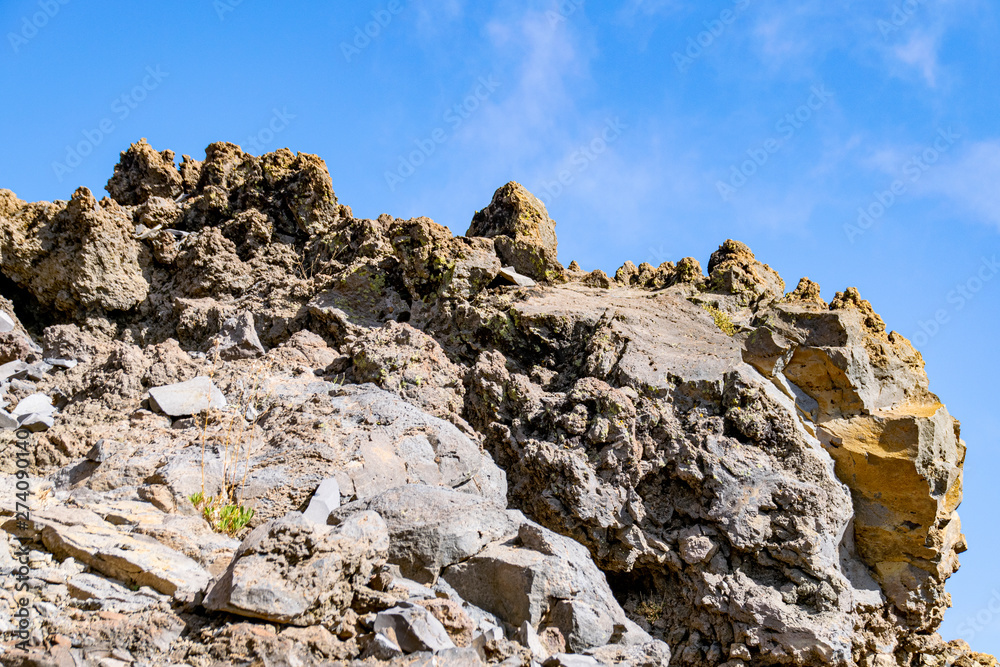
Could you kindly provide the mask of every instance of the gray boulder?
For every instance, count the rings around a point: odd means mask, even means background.
[[[542,623],[556,626],[566,639],[570,650],[577,652],[611,643],[614,638],[626,638],[630,642],[649,642],[650,637],[628,619],[615,599],[604,575],[593,562],[587,549],[573,540],[557,534],[529,521],[521,524],[516,538],[492,543],[474,556],[445,570],[442,575],[464,599],[496,615],[511,625],[519,626],[526,622],[537,628]]]
[[[361,510],[371,510],[378,513],[385,521],[390,534],[389,562],[399,566],[403,576],[421,583],[434,583],[443,568],[462,561],[477,553],[490,543],[517,533],[518,525],[523,520],[518,513],[509,512],[491,500],[446,488],[421,485],[408,485],[384,492],[374,497],[346,505],[331,515],[331,523]]]
[[[218,354],[223,360],[232,360],[254,358],[265,354],[264,348],[260,341],[255,328],[253,315],[247,311],[225,320],[216,339]]]
[[[402,602],[397,606],[377,614],[374,629],[379,633],[389,636],[406,653],[425,651],[435,652],[455,647],[443,625],[424,607],[407,602]]]

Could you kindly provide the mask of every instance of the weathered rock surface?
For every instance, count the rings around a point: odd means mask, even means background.
[[[386,636],[407,653],[423,651],[437,652],[456,647],[444,627],[427,609],[420,605],[404,602],[397,606],[379,613],[374,624],[375,631]]]
[[[185,602],[197,602],[209,583],[210,575],[199,563],[149,537],[128,534],[92,511],[67,507],[34,513],[25,532],[29,535],[36,534],[49,552],[60,558],[71,557],[115,579],[140,586],[147,586]],[[22,532],[16,521],[10,520],[3,527],[12,532]]]
[[[373,512],[355,514],[333,529],[310,522],[300,514],[292,514],[260,526],[243,541],[228,569],[212,587],[204,602],[206,608],[272,621],[303,626],[339,621],[349,611],[357,589],[369,581],[375,569],[385,562],[388,536],[384,522]]]
[[[576,542],[529,522],[520,524],[516,538],[495,542],[472,557],[446,569],[443,576],[464,599],[496,615],[515,627],[527,623],[536,629],[543,624],[556,626],[575,652],[612,643],[612,637],[630,634],[629,642],[648,640],[648,636],[629,621],[616,601],[603,575],[592,562],[586,549]]]
[[[518,183],[512,182],[497,190],[490,205],[475,214],[466,236],[493,238],[499,255],[506,265],[512,266],[518,273],[536,280],[549,281],[560,279],[563,269],[557,260],[557,242],[554,222],[549,217],[544,204]]]
[[[555,224],[539,201],[516,182],[500,188],[461,238],[427,218],[361,220],[338,202],[321,159],[284,150],[257,158],[226,142],[208,146],[204,162],[155,150],[143,140],[124,153],[101,202],[82,188],[67,202],[29,204],[0,189],[0,313],[0,419],[42,419],[25,455],[35,482],[33,519],[21,528],[5,503],[0,568],[12,567],[23,537],[39,593],[39,641],[29,657],[0,645],[4,660],[37,664],[161,661],[198,667],[227,662],[308,665],[380,656],[391,664],[606,664],[696,667],[771,665],[868,667],[996,664],[960,642],[945,643],[935,632],[950,601],[943,587],[965,546],[957,514],[965,449],[957,423],[929,389],[921,357],[851,288],[825,303],[818,285],[804,278],[793,291],[742,243],[726,240],[705,266],[689,257],[655,266],[627,262],[613,275],[558,264]],[[376,618],[391,608],[438,621],[455,647],[426,651],[376,632]],[[158,388],[208,379],[216,388],[214,405],[173,406]],[[0,460],[1,503],[15,497],[15,457]],[[223,529],[217,512],[242,507],[247,523]],[[35,393],[46,398],[43,410],[12,414]],[[210,607],[230,613],[208,614],[193,604],[211,586]],[[15,432],[0,429],[0,443],[15,451]],[[0,619],[13,600],[0,590]]]
[[[520,517],[504,509],[506,503],[498,504],[498,499],[490,499],[445,488],[420,485],[409,485],[387,491],[368,499],[348,504],[333,513],[329,519],[335,522],[360,510],[370,510],[379,514],[387,524],[390,537],[388,561],[399,566],[402,575],[420,583],[434,583],[444,567],[461,562],[478,553],[491,542],[517,533]]]

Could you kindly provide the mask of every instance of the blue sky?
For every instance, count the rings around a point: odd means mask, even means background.
[[[971,549],[949,586],[955,605],[942,631],[948,639],[961,635],[980,650],[1000,653],[1000,594],[997,526],[1000,413],[996,408],[1000,355],[997,350],[1000,235],[1000,39],[996,4],[981,0],[826,1],[534,0],[482,3],[459,0],[384,0],[350,3],[183,0],[159,3],[5,0],[0,6],[0,127],[0,184],[27,200],[67,198],[79,184],[101,193],[121,150],[137,139],[201,159],[207,143],[226,139],[257,153],[287,147],[326,159],[338,197],[360,217],[427,215],[461,235],[498,186],[517,179],[544,199],[558,225],[561,261],[612,272],[626,260],[660,262],[693,255],[703,263],[726,237],[744,241],[792,287],[804,275],[822,284],[824,297],[855,285],[893,328],[916,342],[926,360],[933,388],[960,420],[969,449],[962,516]]]

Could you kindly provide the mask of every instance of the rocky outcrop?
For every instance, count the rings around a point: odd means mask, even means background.
[[[966,449],[959,436],[959,425],[929,390],[919,353],[896,332],[889,333],[869,302],[861,300],[856,289],[837,294],[829,309],[802,294],[759,315],[777,356],[753,357],[761,341],[748,345],[749,360],[764,371],[796,401],[800,413],[836,462],[837,476],[851,489],[855,512],[855,536],[859,554],[875,574],[888,598],[912,626],[921,630],[937,626],[948,604],[943,582],[958,568],[957,555],[966,549],[956,511],[961,499],[961,471]]]
[[[124,208],[106,197],[99,203],[87,188],[79,188],[69,202],[25,204],[6,191],[7,211],[3,216],[4,233],[0,241],[0,267],[5,275],[30,293],[41,308],[49,308],[81,316],[87,312],[122,311],[131,309],[146,299],[149,289],[142,270],[143,246],[134,239],[130,215]]]
[[[557,260],[557,241],[555,231],[556,223],[549,218],[545,205],[518,183],[512,182],[497,190],[490,205],[475,214],[466,236],[493,238],[500,258],[517,271],[536,280],[550,281],[560,279],[563,269]]]
[[[1,506],[0,574],[13,570],[15,552],[33,567],[45,635],[88,639],[38,641],[29,654],[2,644],[3,662],[160,660],[199,667],[232,659],[305,665],[362,659],[392,664],[648,665],[662,667],[989,665],[996,661],[935,634],[950,600],[943,588],[965,546],[957,516],[965,451],[958,423],[930,391],[920,355],[851,288],[826,303],[808,278],[786,295],[783,279],[739,241],[726,241],[703,266],[694,257],[654,266],[627,262],[613,276],[558,263],[555,225],[541,203],[516,182],[500,188],[461,238],[427,218],[362,220],[338,202],[321,159],[283,150],[256,158],[225,142],[208,146],[204,162],[155,150],[143,141],[124,152],[101,203],[83,188],[68,202],[28,204],[0,190],[0,312],[0,427],[39,416],[27,456],[40,501],[30,522],[17,522],[14,507]],[[16,487],[14,457],[0,461],[0,489]],[[14,450],[17,435],[0,428],[0,442]]]

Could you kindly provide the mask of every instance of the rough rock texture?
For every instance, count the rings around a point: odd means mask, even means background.
[[[206,608],[277,622],[305,626],[339,621],[349,612],[358,588],[367,584],[375,570],[384,563],[388,542],[387,528],[378,515],[370,512],[354,515],[333,529],[311,522],[300,514],[294,513],[260,526],[243,541],[225,573],[214,583],[205,600]]]
[[[519,273],[537,280],[550,281],[560,278],[563,270],[557,259],[557,242],[554,222],[549,217],[544,204],[517,182],[511,182],[497,190],[490,205],[476,214],[466,235],[470,237],[487,237],[495,239],[497,251],[504,263],[511,266]]]
[[[694,257],[654,266],[627,262],[613,275],[558,264],[555,224],[537,199],[515,182],[500,188],[461,238],[427,218],[358,220],[338,201],[322,160],[283,149],[257,158],[226,142],[210,145],[202,162],[141,143],[124,152],[101,202],[82,188],[67,202],[27,203],[0,189],[0,310],[11,317],[0,326],[0,410],[42,393],[52,424],[20,449],[13,430],[0,430],[0,444],[26,461],[35,482],[32,520],[15,519],[16,456],[0,459],[0,633],[16,605],[10,573],[26,561],[37,596],[29,649],[0,640],[0,662],[15,664],[357,664],[362,657],[394,665],[565,664],[703,667],[761,665],[892,667],[997,664],[935,634],[950,600],[943,587],[965,547],[957,514],[965,450],[958,424],[930,391],[920,355],[851,288],[825,303],[818,285],[804,278],[793,291],[742,243],[727,240],[703,267]],[[206,377],[226,399],[212,408],[158,413],[151,390]],[[398,634],[418,621],[435,629],[436,641],[407,643]]]

